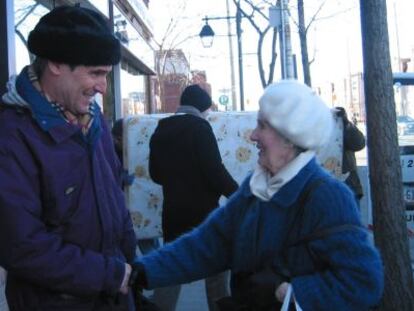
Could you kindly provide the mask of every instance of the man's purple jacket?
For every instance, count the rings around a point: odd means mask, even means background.
[[[80,128],[66,122],[60,114],[30,83],[26,67],[18,77],[8,82],[9,91],[3,98],[0,113],[0,265],[8,270],[6,296],[12,310],[102,310],[115,304],[128,304],[128,298],[117,293],[124,276],[125,262],[131,261],[135,254],[135,237],[130,216],[126,208],[120,184],[121,167],[115,153],[111,137],[98,105],[94,102],[92,109],[94,120],[87,136],[82,135]]]

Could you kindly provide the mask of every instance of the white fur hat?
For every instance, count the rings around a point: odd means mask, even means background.
[[[328,142],[334,128],[334,118],[331,111],[318,95],[309,87],[295,80],[284,80],[267,86],[259,101],[260,108],[259,112],[264,119],[283,136],[288,139],[294,144],[305,149],[313,150],[317,150]]]

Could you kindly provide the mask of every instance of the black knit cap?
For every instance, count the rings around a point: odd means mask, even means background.
[[[37,56],[53,61],[66,64],[73,65],[97,66],[104,65],[113,65],[119,63],[121,55],[119,40],[112,34],[104,17],[99,13],[92,10],[75,6],[59,6],[43,16],[35,27],[30,33],[28,39],[28,45],[29,51]]]
[[[182,105],[192,106],[196,108],[201,112],[203,112],[210,108],[212,104],[212,100],[209,94],[203,89],[198,85],[194,84],[187,87],[186,87],[181,96],[180,103]]]

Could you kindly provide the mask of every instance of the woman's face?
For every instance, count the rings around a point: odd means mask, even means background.
[[[258,163],[264,168],[274,175],[290,162],[296,156],[296,151],[294,145],[278,133],[260,114],[257,121],[257,125],[251,135],[251,140],[256,142],[259,153]]]

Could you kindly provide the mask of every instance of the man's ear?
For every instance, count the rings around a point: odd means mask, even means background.
[[[63,64],[55,62],[49,60],[47,64],[48,67],[50,71],[53,75],[60,75],[62,71],[62,68]]]

